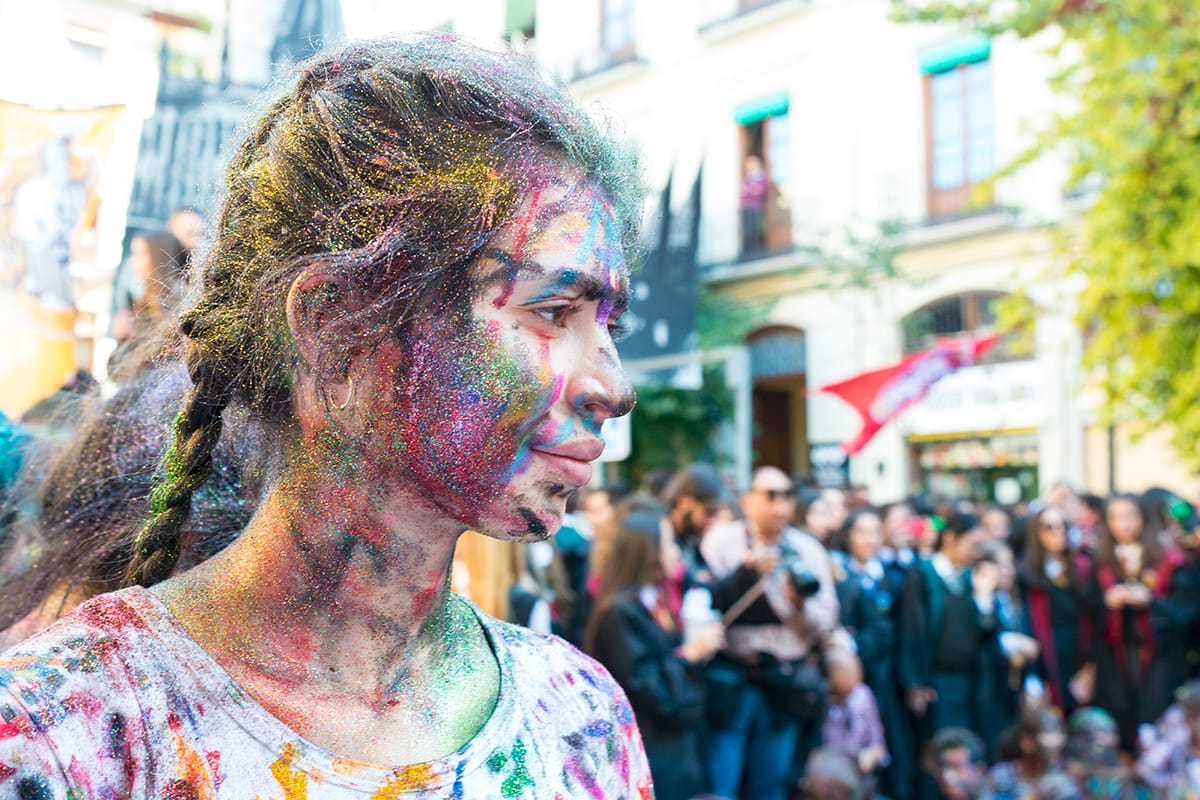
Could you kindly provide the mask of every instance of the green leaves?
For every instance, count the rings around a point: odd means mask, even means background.
[[[893,17],[898,20],[951,21],[989,33],[1014,32],[1023,37],[1056,27],[1062,40],[1053,52],[1060,66],[1052,85],[1067,101],[1068,110],[1049,122],[1033,149],[1016,160],[1022,165],[1048,150],[1068,154],[1072,181],[1099,187],[1082,220],[1081,230],[1063,237],[1068,272],[1087,278],[1079,300],[1079,321],[1085,332],[1085,363],[1104,383],[1105,417],[1173,425],[1180,454],[1200,469],[1200,201],[1200,5],[1172,0],[1014,0],[1006,3],[893,0]]]

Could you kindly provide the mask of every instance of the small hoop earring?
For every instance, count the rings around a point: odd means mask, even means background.
[[[342,404],[330,404],[333,408],[339,411],[344,411],[349,405],[353,397],[354,385],[352,376],[347,376],[348,390],[346,398]]]

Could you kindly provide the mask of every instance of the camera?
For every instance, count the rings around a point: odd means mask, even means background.
[[[801,555],[785,541],[780,543],[780,566],[784,570],[793,589],[800,597],[808,598],[814,596],[820,591],[821,585],[819,579],[807,568]]]

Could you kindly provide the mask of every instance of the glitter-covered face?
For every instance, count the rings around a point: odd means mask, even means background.
[[[396,406],[373,412],[385,416],[382,458],[395,458],[404,476],[423,496],[467,527],[501,537],[544,538],[559,527],[568,494],[586,483],[602,447],[598,431],[603,420],[629,412],[633,397],[611,338],[627,301],[628,272],[610,208],[600,191],[588,185],[553,184],[527,196],[513,220],[501,228],[473,268],[478,291],[467,313],[442,315],[418,329],[396,366]]]

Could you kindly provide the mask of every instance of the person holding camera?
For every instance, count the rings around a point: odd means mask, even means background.
[[[793,764],[803,764],[819,733],[827,687],[820,668],[819,650],[838,625],[838,605],[829,557],[821,543],[791,526],[796,495],[790,478],[779,469],[764,466],[755,471],[750,488],[742,497],[745,520],[714,525],[701,543],[701,551],[716,580],[713,589],[714,606],[725,614],[727,646],[710,667],[710,724],[709,763],[713,793],[724,798],[742,797],[746,800],[783,800],[792,781]],[[719,689],[714,686],[713,676],[720,677]]]

